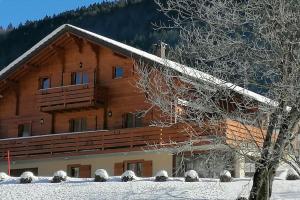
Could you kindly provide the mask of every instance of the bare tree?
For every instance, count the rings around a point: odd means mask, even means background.
[[[269,199],[272,192],[272,185],[276,169],[283,158],[286,150],[299,132],[300,109],[300,84],[299,80],[300,64],[300,2],[295,0],[169,0],[160,2],[156,0],[162,11],[171,20],[169,25],[160,25],[160,28],[176,29],[181,37],[179,43],[168,55],[169,60],[159,60],[160,64],[150,68],[144,63],[139,64],[138,70],[140,78],[138,85],[146,94],[147,98],[154,108],[158,107],[161,111],[164,120],[155,121],[154,125],[169,126],[180,123],[185,125],[187,132],[191,136],[188,142],[179,143],[173,142],[173,147],[179,151],[186,151],[197,144],[207,132],[199,131],[209,127],[217,127],[226,120],[230,119],[242,125],[247,134],[230,136],[233,142],[228,142],[228,135],[215,134],[231,148],[244,155],[257,158],[257,167],[253,177],[253,185],[248,199]],[[220,133],[223,129],[208,132]],[[170,61],[174,59],[177,63]]]

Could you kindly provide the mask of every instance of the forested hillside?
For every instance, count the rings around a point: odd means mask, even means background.
[[[153,23],[167,22],[167,19],[157,10],[158,8],[154,1],[155,0],[121,0],[114,2],[107,2],[90,5],[89,7],[83,7],[76,10],[68,11],[55,16],[49,17],[48,16],[41,20],[37,21],[27,21],[25,24],[15,28],[10,27],[7,31],[0,31],[0,69],[6,66],[15,59],[52,31],[61,25],[66,23],[71,24],[123,42],[150,52],[152,51],[152,45],[162,40],[170,44],[176,43],[177,34],[173,31],[161,31],[159,32],[154,29]]]

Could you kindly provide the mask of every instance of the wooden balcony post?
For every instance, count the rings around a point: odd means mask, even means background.
[[[134,138],[133,133],[134,132],[130,131],[130,146],[131,150],[133,148]]]
[[[80,151],[79,150],[79,137],[77,133],[75,140],[76,144],[76,152]]]
[[[103,152],[105,148],[104,147],[104,133],[102,132],[101,140],[102,150]]]

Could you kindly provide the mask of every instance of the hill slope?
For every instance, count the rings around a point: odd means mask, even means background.
[[[176,43],[177,34],[173,31],[165,32],[156,32],[153,28],[153,23],[167,22],[167,19],[157,10],[158,8],[154,1],[155,0],[126,0],[128,1],[106,2],[99,4],[94,4],[88,7],[83,7],[79,9],[65,12],[56,16],[50,17],[46,17],[42,20],[32,22],[28,22],[16,29],[14,29],[8,32],[0,32],[0,69],[7,65],[60,25],[67,23],[72,24],[91,31],[114,39],[142,49],[147,51],[151,51],[152,45],[160,40],[162,40],[170,44]]]

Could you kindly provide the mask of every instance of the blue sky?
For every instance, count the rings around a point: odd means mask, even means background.
[[[104,0],[0,0],[0,26],[6,28],[10,21],[14,26],[18,26],[20,22],[24,23],[27,20],[35,20],[43,18],[47,15],[50,16],[60,13],[64,11],[75,9],[82,6],[87,5],[98,2],[102,2]]]

